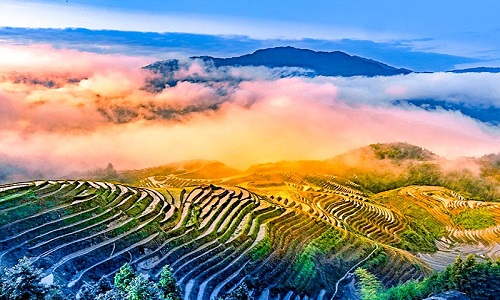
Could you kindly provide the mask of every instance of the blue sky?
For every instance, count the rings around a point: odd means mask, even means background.
[[[395,1],[389,0],[367,1],[354,0],[268,1],[224,1],[220,0],[172,1],[64,0],[34,1],[2,0],[0,4],[0,26],[39,28],[86,28],[95,30],[106,29],[122,31],[191,33],[184,36],[195,47],[200,45],[200,35],[210,35],[223,36],[233,48],[227,49],[220,47],[218,53],[242,53],[259,46],[289,44],[304,45],[317,50],[342,50],[417,70],[434,70],[481,65],[486,66],[500,66],[500,24],[498,20],[499,2],[490,0],[473,1]],[[245,47],[243,42],[253,41],[254,47]],[[211,48],[206,45],[200,48]]]

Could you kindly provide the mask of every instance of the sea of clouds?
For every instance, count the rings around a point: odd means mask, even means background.
[[[64,49],[56,49],[47,45],[2,45],[0,49],[0,142],[0,181],[15,181],[43,176],[58,177],[76,171],[86,171],[111,162],[119,169],[141,168],[181,160],[202,158],[221,161],[235,168],[246,169],[252,164],[272,161],[306,159],[325,159],[354,148],[378,142],[407,142],[429,149],[437,154],[451,159],[461,156],[479,156],[500,151],[500,128],[498,124],[481,122],[459,112],[442,109],[429,110],[408,104],[394,104],[397,99],[443,99],[473,107],[500,108],[500,74],[482,73],[418,73],[388,77],[306,77],[307,71],[294,68],[236,67],[214,68],[198,60],[185,61],[172,75],[177,83],[158,92],[148,91],[145,84],[157,75],[141,68],[153,62],[153,58],[100,54]]]

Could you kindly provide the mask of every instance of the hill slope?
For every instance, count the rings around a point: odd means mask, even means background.
[[[1,187],[0,226],[3,233],[0,243],[1,265],[11,265],[24,256],[34,258],[38,266],[45,270],[44,276],[51,277],[71,289],[77,289],[84,281],[97,280],[101,275],[111,276],[124,262],[129,262],[142,272],[157,276],[165,264],[171,265],[187,299],[209,299],[223,294],[243,281],[247,282],[255,294],[269,293],[274,296],[305,295],[316,298],[320,293],[332,294],[335,284],[349,268],[361,262],[378,274],[385,274],[382,278],[387,285],[413,278],[422,278],[431,272],[428,266],[410,253],[380,244],[396,242],[394,234],[404,229],[404,220],[383,208],[371,205],[376,210],[370,213],[370,206],[355,210],[362,201],[327,190],[310,194],[319,206],[307,204],[308,200],[294,197],[295,189],[284,188],[281,192],[268,190],[261,195],[244,188],[232,187],[225,188],[209,185],[181,190],[173,188],[156,190],[100,182],[78,181],[42,181]],[[381,217],[380,222],[373,222],[362,216],[375,213]],[[347,222],[347,215],[357,214]]]
[[[98,280],[102,276],[112,277],[123,263],[128,262],[141,272],[154,277],[169,263],[186,299],[216,299],[245,282],[256,299],[315,298],[329,299],[336,293],[341,296],[349,272],[361,267],[373,274],[386,286],[426,277],[436,270],[441,270],[457,256],[472,253],[495,259],[500,257],[500,206],[498,202],[472,200],[470,196],[445,187],[414,184],[443,176],[431,167],[446,161],[423,148],[401,143],[371,145],[325,161],[285,162],[255,166],[245,172],[236,171],[220,163],[200,160],[174,163],[159,167],[120,173],[133,185],[85,180],[35,181],[0,186],[0,267],[14,265],[19,258],[26,256],[43,269],[45,278],[63,285],[69,293],[75,293],[84,281]],[[498,171],[498,154],[480,158],[484,180],[495,182]],[[387,189],[390,184],[396,178],[395,189]],[[381,192],[375,192],[380,186],[387,188]]]
[[[166,263],[171,265],[187,299],[211,299],[229,291],[245,281],[256,296],[317,298],[320,294],[331,298],[338,282],[352,266],[366,268],[388,286],[409,280],[422,278],[432,273],[429,263],[439,270],[444,253],[456,254],[455,245],[472,245],[477,253],[494,258],[499,257],[500,205],[496,203],[467,200],[457,193],[441,187],[412,186],[371,196],[358,189],[358,185],[348,180],[325,174],[282,172],[267,172],[243,174],[224,179],[206,179],[202,185],[196,180],[178,177],[174,174],[148,177],[138,182],[138,186],[87,181],[40,181],[0,186],[0,265],[10,266],[23,256],[35,259],[38,266],[46,270],[43,274],[74,291],[85,281],[96,280],[102,276],[112,276],[124,262],[130,262],[136,269],[155,277]],[[435,252],[437,257],[421,255]],[[488,221],[478,223],[479,217]]]
[[[198,179],[217,179],[237,175],[241,173],[240,171],[233,169],[222,163],[216,161],[196,160],[191,160],[189,161],[185,161],[170,163],[166,165],[137,170],[130,170],[122,172],[121,175],[129,181],[132,182],[136,180],[153,176],[157,176],[174,174],[179,177],[183,178]]]

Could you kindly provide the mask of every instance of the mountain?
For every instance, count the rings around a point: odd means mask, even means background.
[[[225,58],[218,58],[207,56],[194,57],[213,64],[217,67],[226,66],[264,66],[272,68],[281,67],[296,67],[313,70],[315,76],[387,76],[412,73],[410,70],[395,68],[377,61],[350,55],[340,51],[328,52],[318,52],[307,49],[300,49],[292,47],[277,47],[273,48],[263,49],[258,50],[253,53],[237,57]]]
[[[258,182],[269,185],[275,173],[330,174],[336,176],[338,182],[349,185],[354,185],[365,193],[372,194],[411,185],[423,185],[442,186],[456,191],[469,198],[477,200],[500,201],[500,171],[499,154],[492,154],[479,158],[461,158],[454,160],[448,160],[435,154],[424,148],[407,143],[396,142],[394,143],[377,143],[351,150],[345,153],[323,160],[279,161],[253,165],[245,171],[238,171],[220,162],[214,161],[197,160],[176,162],[161,166],[138,170],[121,171],[119,175],[122,181],[133,184],[154,187],[161,182],[179,184],[176,180],[184,181],[183,185],[220,184],[236,185],[243,181]],[[94,177],[85,179],[100,179]],[[106,180],[105,176],[100,180]]]
[[[171,87],[182,81],[211,84],[226,82],[230,84],[236,84],[249,79],[244,76],[245,72],[233,72],[224,67],[233,67],[264,66],[272,69],[272,78],[281,78],[299,76],[305,77],[326,76],[340,76],[344,77],[355,76],[389,76],[413,73],[409,70],[393,67],[377,61],[350,55],[340,51],[326,52],[319,52],[311,50],[291,47],[275,47],[277,48],[260,49],[251,54],[227,58],[220,58],[208,56],[199,56],[191,57],[189,61],[181,61],[176,59],[156,62],[144,67],[155,75],[146,81],[145,89],[152,92],[160,92],[167,87]],[[396,106],[415,106],[429,111],[444,110],[458,112],[481,122],[496,126],[500,123],[500,108],[490,105],[481,105],[466,99],[458,100],[452,97],[451,99],[414,98],[404,99],[397,99],[391,102]],[[448,71],[454,73],[500,73],[500,68],[479,67],[466,69]],[[195,60],[203,60],[205,69],[201,72],[186,72]]]
[[[147,90],[157,92],[168,86],[174,86],[180,81],[199,82],[222,81],[243,81],[244,77],[240,78],[226,70],[219,70],[218,74],[214,74],[210,68],[212,66],[219,69],[223,67],[260,66],[279,69],[277,72],[279,77],[304,76],[308,77],[321,76],[387,76],[412,73],[412,71],[405,69],[392,67],[377,61],[350,55],[340,51],[328,52],[317,52],[312,50],[289,47],[275,47],[277,48],[260,49],[251,54],[228,58],[219,58],[207,56],[199,56],[191,57],[189,62],[174,59],[156,62],[144,67],[159,76],[149,80],[146,85]],[[207,66],[205,72],[210,75],[195,73],[182,78],[174,73],[180,70],[189,68],[189,64],[196,60],[203,60]]]
[[[208,56],[194,56],[189,58],[193,60],[199,59],[210,65],[218,68],[223,67],[260,66],[272,68],[300,68],[306,70],[301,72],[296,70],[285,74],[289,76],[299,75],[312,77],[317,76],[340,76],[344,77],[357,76],[389,76],[414,73],[413,71],[403,68],[398,68],[390,66],[381,62],[357,56],[351,55],[341,51],[335,51],[329,52],[306,49],[302,49],[289,46],[255,50],[253,53],[235,57],[223,58]],[[168,76],[182,67],[184,63],[176,59],[158,61],[143,68],[153,71],[157,74]],[[474,68],[459,69],[446,71],[452,73],[500,73],[500,68],[496,67],[476,67]]]
[[[452,70],[448,72],[457,73],[500,73],[500,68],[496,67],[476,67],[474,68]]]
[[[345,153],[323,160],[284,161],[280,162],[254,165],[250,167],[247,173],[254,173],[270,171],[293,172],[329,173],[347,177],[355,175],[356,172],[363,172],[382,171],[387,169],[394,170],[398,173],[402,173],[409,164],[427,162],[432,163],[443,159],[426,149],[406,143],[379,143],[351,150]]]

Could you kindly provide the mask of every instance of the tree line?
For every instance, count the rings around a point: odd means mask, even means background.
[[[365,269],[360,268],[355,271],[357,279],[357,288],[362,300],[414,300],[421,299],[448,291],[453,290],[461,292],[465,294],[473,300],[492,300],[499,299],[500,295],[500,260],[494,261],[478,262],[474,255],[469,255],[464,259],[458,257],[453,264],[449,265],[445,270],[434,274],[421,281],[412,280],[397,286],[388,289],[384,288],[382,284],[375,276]]]
[[[35,267],[32,261],[26,257],[19,260],[17,264],[12,267],[0,270],[0,300],[66,300],[71,298],[81,300],[182,300],[181,290],[173,275],[173,270],[168,264],[163,268],[157,281],[135,271],[130,264],[125,263],[114,276],[113,282],[104,276],[98,282],[85,282],[75,294],[56,284],[47,284],[42,282],[43,276],[43,270]],[[243,283],[219,300],[252,300],[247,286]]]

